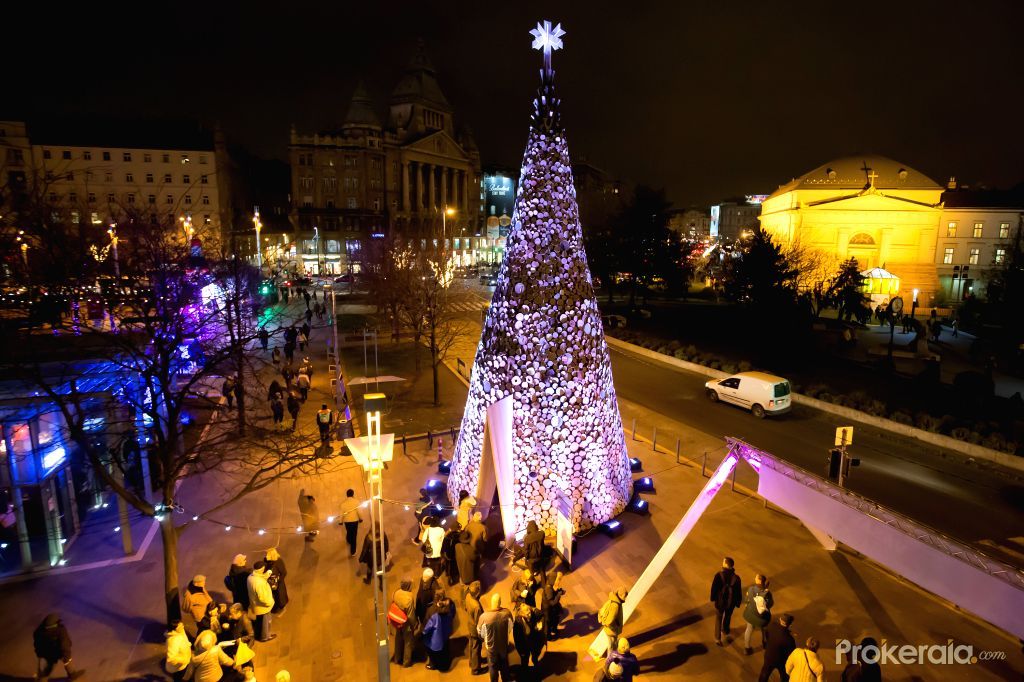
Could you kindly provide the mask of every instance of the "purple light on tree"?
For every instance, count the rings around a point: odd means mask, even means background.
[[[448,491],[454,503],[460,490],[476,491],[480,472],[486,407],[510,395],[513,399],[512,468],[516,528],[505,532],[520,533],[531,519],[550,532],[555,529],[555,499],[562,494],[572,502],[572,523],[580,531],[612,518],[625,508],[631,493],[631,473],[601,320],[586,259],[565,133],[560,121],[559,100],[555,95],[549,53],[562,47],[562,28],[545,22],[532,31],[534,48],[544,50],[544,66],[533,110],[510,235],[471,375],[469,395],[452,463]]]

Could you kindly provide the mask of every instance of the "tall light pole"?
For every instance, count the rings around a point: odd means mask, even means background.
[[[386,553],[384,549],[384,534],[382,491],[382,474],[385,464],[391,461],[393,456],[394,434],[381,434],[381,413],[385,406],[386,396],[382,393],[373,393],[364,395],[364,408],[367,420],[367,436],[346,439],[345,443],[367,475],[371,490],[370,507],[371,527],[369,532],[373,534],[375,548],[371,551],[374,595],[375,627],[377,646],[378,680],[383,682],[390,680],[387,612],[389,601],[386,594],[385,577],[385,567],[377,560],[386,561]]]
[[[261,235],[262,223],[260,219],[260,214],[258,206],[254,206],[254,215],[253,220],[256,236],[256,247],[258,268],[261,274],[262,272],[262,256]]]

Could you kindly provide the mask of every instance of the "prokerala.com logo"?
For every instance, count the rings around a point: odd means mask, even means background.
[[[1006,660],[1006,651],[982,651],[975,653],[973,645],[955,644],[951,638],[945,645],[937,644],[928,645],[890,644],[884,639],[881,644],[854,644],[848,639],[836,639],[835,659],[836,665],[843,665],[846,661],[845,656],[849,654],[851,663],[858,663],[898,665],[926,664],[947,665],[969,665],[984,661]]]

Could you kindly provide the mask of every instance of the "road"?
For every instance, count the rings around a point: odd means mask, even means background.
[[[1024,477],[999,468],[983,468],[967,462],[962,454],[858,423],[850,453],[861,460],[860,467],[853,469],[847,485],[853,491],[1016,566],[1024,568]],[[708,378],[612,348],[612,365],[617,395],[674,421],[716,437],[734,436],[813,473],[823,474],[828,450],[832,447],[836,427],[847,425],[841,418],[797,404],[785,417],[760,420],[732,405],[709,403],[703,385]],[[493,288],[473,287],[475,295],[486,300]],[[466,318],[479,324],[480,312],[465,312]]]

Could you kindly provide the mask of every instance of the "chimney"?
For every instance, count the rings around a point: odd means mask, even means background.
[[[955,176],[950,176],[947,186],[947,190],[956,190],[958,187],[957,182]]]

